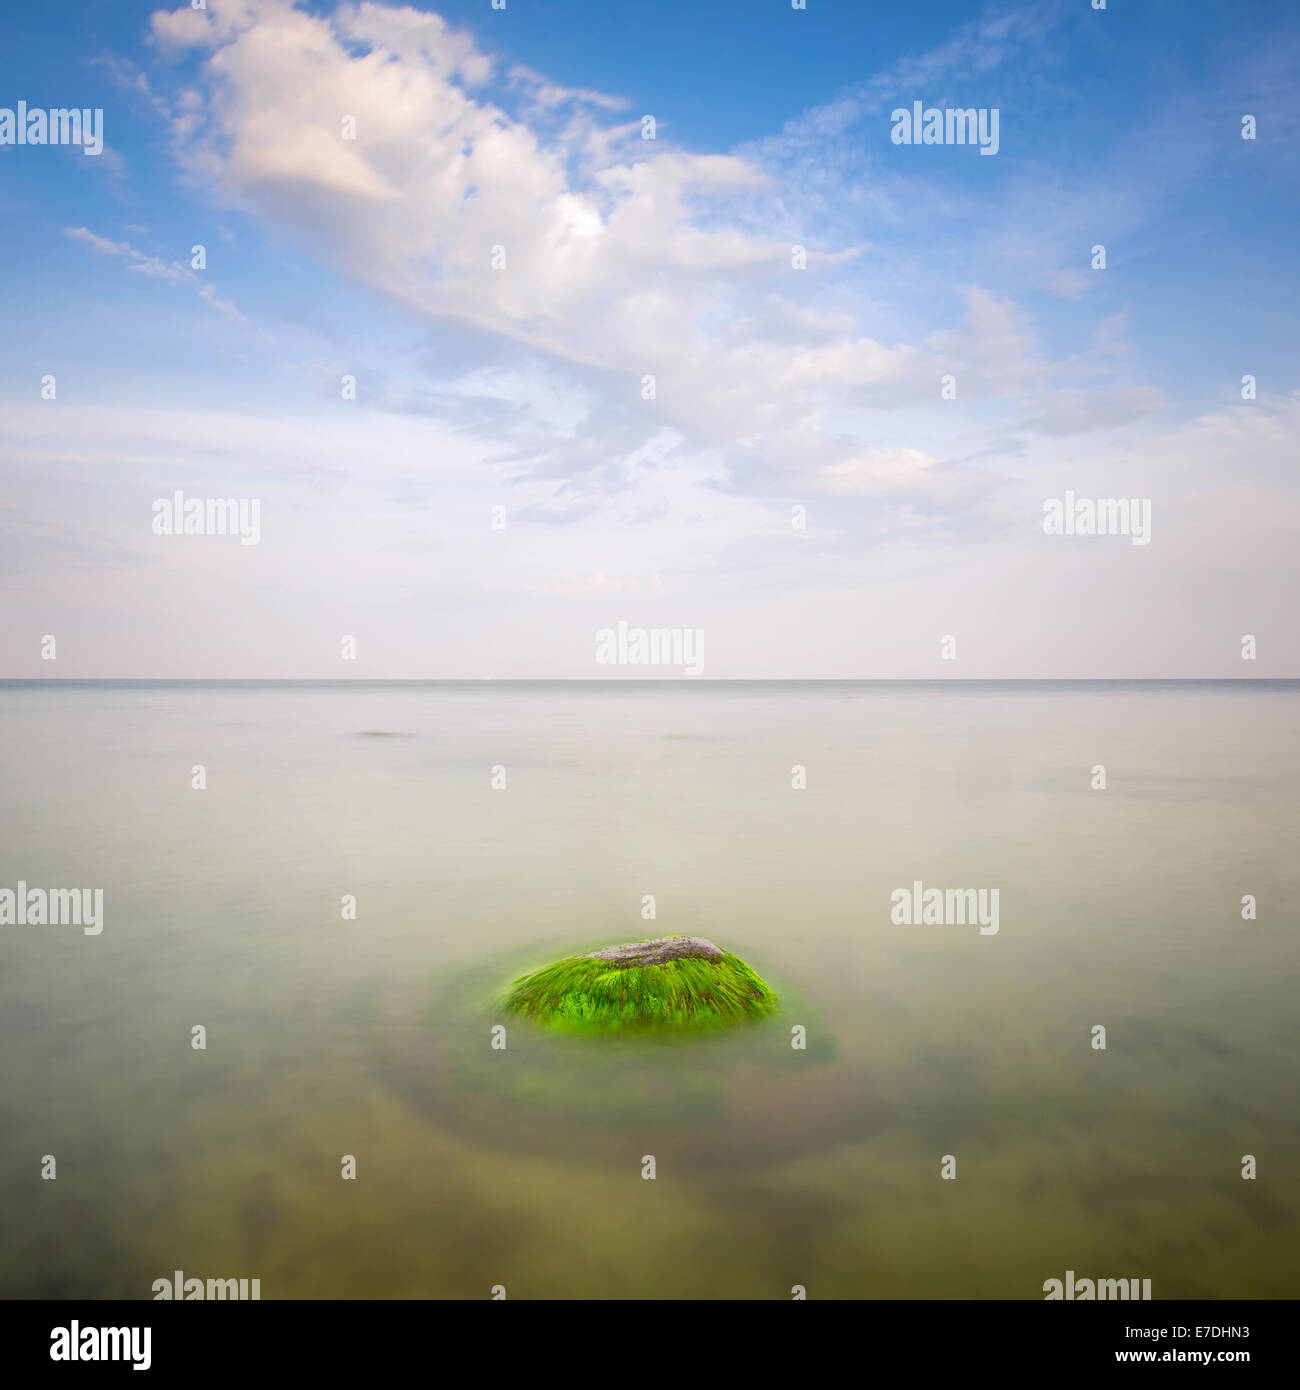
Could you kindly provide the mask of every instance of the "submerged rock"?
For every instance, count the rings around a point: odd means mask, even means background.
[[[598,959],[622,965],[658,965],[666,961],[687,957],[722,958],[725,953],[709,940],[692,936],[671,936],[608,947],[584,955],[581,959]]]
[[[658,1032],[702,1031],[758,1018],[776,1011],[777,999],[770,987],[740,959],[702,937],[671,936],[607,947],[561,960],[517,979],[502,1002],[504,1008],[551,1027],[590,1032],[651,1031]]]

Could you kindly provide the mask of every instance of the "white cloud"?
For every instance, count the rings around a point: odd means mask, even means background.
[[[117,242],[94,233],[84,226],[64,229],[66,235],[93,247],[97,251],[124,260],[133,272],[175,283],[187,284],[195,288],[200,298],[212,307],[240,322],[248,322],[232,302],[219,298],[213,284],[205,281],[190,267],[178,261],[167,262],[156,256],[142,252],[127,242]]]
[[[794,270],[789,238],[746,230],[727,214],[733,200],[773,194],[766,172],[749,160],[726,154],[697,155],[638,138],[635,128],[601,142],[582,124],[545,136],[476,92],[492,63],[434,16],[371,5],[345,6],[330,18],[311,16],[280,0],[231,7],[214,0],[201,96],[177,117],[177,151],[222,196],[308,238],[328,263],[436,320],[456,319],[493,331],[575,368],[600,370],[620,423],[617,448],[668,425],[692,447],[723,449],[747,439],[741,454],[800,465],[790,448],[811,449],[810,469],[851,452],[851,443],[818,430],[821,395],[899,379],[916,355],[860,335],[830,343],[846,316],[821,314],[804,300],[851,250],[809,247],[808,270]],[[536,94],[545,84],[516,68],[513,80]],[[644,376],[655,377],[655,402],[641,406]],[[343,139],[343,117],[356,120],[356,141]],[[191,43],[200,32],[184,17],[179,28]],[[170,20],[158,18],[156,31],[172,34]]]
[[[1073,316],[1075,350],[1025,310],[1020,286],[1081,302],[1089,238],[1078,230],[1086,192],[1037,220],[1021,189],[970,196],[947,184],[883,179],[856,146],[852,124],[903,90],[990,71],[1039,39],[1044,18],[993,16],[742,151],[693,154],[617,121],[620,100],[501,64],[427,12],[365,3],[311,15],[282,0],[215,0],[154,18],[158,52],[182,57],[184,76],[164,100],[161,77],[138,89],[171,118],[175,153],[215,198],[247,210],[314,258],[431,323],[443,351],[427,380],[385,362],[353,405],[338,402],[336,363],[329,398],[262,416],[157,410],[23,410],[5,422],[10,567],[28,566],[50,593],[52,620],[77,622],[78,588],[61,570],[69,547],[102,577],[112,620],[78,633],[101,674],[166,673],[168,623],[184,611],[199,631],[237,632],[201,674],[334,674],[335,634],[365,624],[369,675],[589,674],[591,620],[653,610],[655,620],[707,626],[716,675],[933,674],[930,632],[996,633],[996,646],[963,640],[963,675],[1205,674],[1234,667],[1187,656],[1188,613],[1248,614],[1287,661],[1300,655],[1277,631],[1295,571],[1293,446],[1300,401],[1268,399],[1179,424],[1137,372],[1113,275]],[[192,484],[211,493],[263,492],[265,542],[252,554],[154,543],[139,527],[157,490]],[[1154,498],[1154,543],[1141,551],[1052,542],[1041,533],[1041,501],[1064,490]],[[238,312],[188,269],[80,227],[68,234],[137,274],[193,285],[213,308]],[[64,554],[55,552],[36,512],[52,484],[70,512]],[[114,643],[135,632],[142,672],[114,665]],[[1078,634],[1103,630],[1121,603],[1123,623],[1099,655]],[[1233,652],[1221,633],[1204,631],[1203,653]],[[942,373],[958,377],[957,401],[939,400]],[[789,525],[794,503],[808,505],[807,531]],[[808,247],[807,270],[791,267],[794,242]],[[494,505],[506,506],[508,530],[489,528]],[[1104,206],[1133,218],[1134,194]],[[900,251],[890,223],[909,228]]]

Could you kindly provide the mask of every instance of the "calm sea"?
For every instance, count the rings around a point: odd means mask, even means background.
[[[0,682],[0,886],[102,888],[105,927],[0,925],[0,1295],[148,1298],[159,1277],[259,1277],[263,1297],[359,1297],[633,1297],[914,1297],[1039,1298],[1050,1277],[1151,1278],[1155,1299],[1300,1294],[1300,857],[1300,683],[800,684],[765,683],[29,685]],[[691,1043],[555,1037],[510,1021],[504,1051],[490,1047],[495,993],[521,971],[575,951],[667,932],[705,935],[749,961],[783,998],[775,1021]],[[891,922],[891,893],[913,885],[999,890],[999,930]]]

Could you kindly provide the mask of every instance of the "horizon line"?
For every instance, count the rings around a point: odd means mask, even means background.
[[[1300,684],[1300,676],[1054,677],[636,677],[146,677],[0,677],[0,687],[50,687],[84,685],[107,686],[143,686],[150,685],[195,686],[231,685],[248,686],[328,686],[529,685],[670,686],[754,684],[809,685],[1118,685],[1150,685],[1209,684],[1256,685]]]

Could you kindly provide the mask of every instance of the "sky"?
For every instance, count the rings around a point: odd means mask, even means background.
[[[435,6],[223,0],[161,8],[128,0],[50,1],[0,10],[0,107],[101,109],[103,149],[0,142],[0,676],[230,678],[1112,678],[1300,676],[1297,266],[1300,10],[1266,0],[1095,0],[889,5],[843,0],[627,0],[454,0]],[[997,144],[898,143],[899,118],[914,108],[996,112]],[[159,533],[175,495],[256,503],[257,536]],[[634,641],[604,663],[600,633],[690,634],[702,659],[637,665]],[[1044,517],[1082,499],[1132,517],[1134,534],[1052,534]]]

